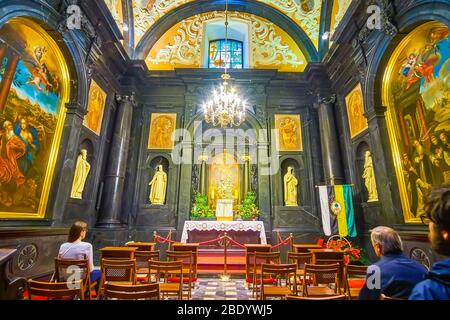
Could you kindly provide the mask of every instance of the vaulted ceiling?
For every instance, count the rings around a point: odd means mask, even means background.
[[[294,53],[299,48],[303,55],[297,59],[317,60],[323,50],[323,33],[328,32],[332,35],[334,31],[341,21],[353,0],[229,0],[230,11],[246,13],[252,15],[257,20],[266,21],[274,25],[278,29],[282,30],[297,44],[298,48],[290,48]],[[132,58],[143,59],[148,59],[151,51],[160,39],[164,37],[168,38],[167,33],[185,23],[192,20],[196,15],[223,11],[226,0],[104,0],[124,37],[124,45]],[[166,45],[170,45],[169,39]]]

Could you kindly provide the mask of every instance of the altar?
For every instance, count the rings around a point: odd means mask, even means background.
[[[255,244],[267,244],[265,229],[263,221],[185,221],[181,239],[181,243],[191,243],[208,241],[217,238],[226,232],[228,235],[236,241],[242,244],[248,243]]]

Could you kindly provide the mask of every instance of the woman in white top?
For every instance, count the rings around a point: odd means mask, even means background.
[[[85,239],[88,227],[87,223],[83,221],[77,221],[71,226],[68,238],[68,242],[62,244],[59,250],[58,256],[60,259],[77,260],[81,260],[88,259],[91,282],[100,282],[101,274],[101,270],[94,270],[93,257],[93,248],[91,244],[87,242],[81,241]]]

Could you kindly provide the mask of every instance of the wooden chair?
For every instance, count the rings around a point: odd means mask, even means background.
[[[393,297],[387,296],[383,294],[381,294],[380,299],[380,300],[384,300],[399,301],[404,301],[407,299]]]
[[[254,266],[255,252],[271,252],[272,247],[270,245],[250,244],[245,244],[246,252],[246,282],[248,285],[248,289],[253,289],[253,276],[254,272],[253,268]]]
[[[136,251],[134,255],[135,255],[136,263],[136,277],[138,282],[143,282],[148,283],[147,274],[148,276],[148,261],[151,260],[159,261],[160,259],[160,251]]]
[[[252,267],[253,273],[253,279],[252,284],[253,290],[252,296],[258,298],[259,285],[263,282],[268,284],[275,283],[277,280],[271,277],[261,279],[262,269],[262,264],[280,264],[280,252],[257,252],[257,251],[253,253],[254,257],[253,262],[254,260],[253,269]]]
[[[193,269],[193,275],[194,277],[198,277],[197,273],[198,257],[198,252],[199,244],[197,243],[175,243],[173,244],[172,244],[169,250],[170,251],[182,251],[187,252],[185,251],[192,252],[193,254],[193,259],[194,259],[192,263]]]
[[[120,285],[136,285],[136,260],[117,260],[101,259],[101,265],[102,277],[99,292],[103,293],[104,286],[108,283],[112,282],[112,283]]]
[[[168,261],[181,261],[183,265],[183,275],[188,276],[183,278],[183,285],[188,284],[187,292],[188,294],[188,299],[192,298],[191,297],[192,289],[195,285],[198,279],[195,275],[194,272],[196,269],[193,264],[195,259],[195,253],[190,251],[166,251],[166,254]],[[174,282],[178,282],[182,280],[178,278],[174,279],[170,279]]]
[[[163,298],[167,295],[173,295],[177,296],[179,300],[182,300],[183,286],[181,282],[170,281],[176,278],[183,279],[183,261],[156,261],[150,260],[148,263],[149,272],[148,276],[149,282],[155,282],[160,284],[160,293]]]
[[[363,266],[347,265],[344,269],[344,292],[348,295],[349,299],[353,300],[357,299],[361,290],[364,285],[367,272],[368,266]]]
[[[43,282],[31,280],[28,280],[27,284],[27,288],[28,296],[29,300],[41,300],[45,299],[52,300],[67,300],[70,296],[72,299],[77,296],[80,300],[84,300],[84,288],[82,280],[73,281],[69,282]]]
[[[125,246],[129,247],[133,247],[137,248],[137,251],[155,251],[155,247],[156,243],[154,242],[138,242],[130,241],[125,244]]]
[[[93,298],[92,290],[97,284],[97,282],[91,282],[90,274],[89,269],[89,263],[87,259],[79,260],[71,260],[67,259],[55,258],[55,267],[54,282],[67,282],[68,278],[72,276],[78,271],[77,278],[78,279],[82,280],[84,291],[88,294],[85,296],[89,299]],[[98,293],[94,291],[94,295],[97,297]]]
[[[159,300],[160,298],[159,283],[152,284],[126,285],[118,285],[111,283],[107,283],[105,286],[104,295],[106,299],[131,300]]]
[[[295,264],[262,264],[261,274],[261,291],[260,296],[262,300],[264,300],[269,297],[285,298],[290,295],[297,295],[296,272],[297,269]],[[262,280],[267,278],[271,278],[277,280],[272,284],[268,284],[263,281]]]
[[[304,276],[304,266],[306,263],[311,264],[312,258],[312,254],[309,252],[288,252],[287,255],[287,262],[290,263],[295,263],[297,267],[297,285],[302,286],[304,281],[310,281],[310,279]]]
[[[305,281],[303,283],[303,296],[308,297],[314,296],[317,297],[322,297],[340,295],[341,293],[341,287],[339,279],[340,269],[339,263],[332,265],[319,265],[305,264],[304,269],[304,276],[309,278],[312,282]],[[330,285],[334,286],[334,289],[330,288]],[[311,282],[313,285],[311,287]]]
[[[317,301],[336,300],[346,300],[348,299],[347,295],[343,294],[345,295],[340,295],[325,297],[310,297],[292,296],[287,296],[286,300],[294,300],[313,301]]]

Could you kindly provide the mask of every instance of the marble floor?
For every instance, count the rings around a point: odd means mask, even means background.
[[[256,300],[252,296],[252,291],[247,289],[247,286],[244,279],[232,279],[226,282],[222,282],[220,278],[202,279],[204,278],[198,280],[195,288],[192,293],[192,300]]]

